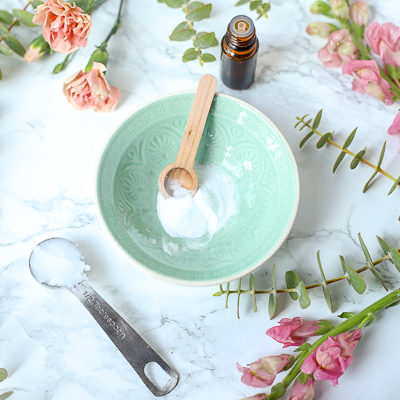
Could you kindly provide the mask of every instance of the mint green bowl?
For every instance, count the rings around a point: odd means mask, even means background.
[[[275,125],[261,112],[241,100],[222,94],[215,95],[196,159],[197,164],[215,165],[224,168],[230,166],[228,173],[234,185],[237,212],[205,247],[189,250],[184,244],[184,239],[171,238],[163,229],[158,219],[156,210],[159,174],[164,167],[175,159],[194,97],[194,93],[184,93],[163,97],[141,108],[128,118],[116,131],[107,145],[100,161],[97,176],[97,203],[100,216],[112,238],[136,266],[162,279],[185,285],[211,285],[236,279],[250,273],[272,256],[286,238],[294,222],[299,200],[299,184],[297,168],[293,155],[286,141]],[[165,243],[174,249],[174,253],[164,251]]]

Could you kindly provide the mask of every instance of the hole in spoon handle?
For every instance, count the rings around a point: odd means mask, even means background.
[[[125,358],[134,369],[145,384],[155,396],[162,396],[173,390],[177,384],[179,379],[178,375],[150,346],[85,280],[72,287],[71,291],[81,302],[109,337]],[[170,378],[165,388],[159,388],[145,375],[145,366],[151,362],[155,362],[161,367]]]

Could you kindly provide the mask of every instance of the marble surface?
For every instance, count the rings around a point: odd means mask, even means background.
[[[66,71],[56,76],[50,74],[53,65],[63,59],[59,54],[29,66],[17,57],[0,59],[4,77],[1,83],[0,110],[0,365],[9,369],[10,377],[0,385],[0,390],[14,390],[13,400],[112,399],[151,400],[152,395],[77,300],[69,292],[48,290],[38,285],[29,274],[27,260],[33,246],[46,237],[63,236],[79,243],[86,260],[93,268],[89,275],[90,282],[181,375],[180,384],[166,399],[172,400],[237,399],[258,391],[241,384],[235,361],[245,364],[265,355],[281,353],[281,347],[265,336],[265,331],[277,322],[268,320],[266,298],[259,296],[259,312],[253,313],[249,299],[243,295],[240,320],[236,319],[234,295],[226,311],[223,299],[211,296],[218,288],[187,288],[164,283],[134,269],[109,241],[100,226],[94,207],[94,177],[99,155],[116,127],[141,104],[161,95],[180,90],[194,90],[201,74],[206,72],[218,75],[218,62],[201,67],[195,62],[182,64],[179,60],[188,43],[169,42],[168,35],[182,19],[181,13],[155,1],[126,2],[121,30],[111,41],[108,80],[122,90],[121,100],[116,110],[108,114],[76,111],[67,103],[61,91],[62,81],[86,64],[89,55],[111,26],[118,2],[110,0],[96,12],[88,46],[77,54]],[[256,82],[250,90],[240,92],[232,91],[220,84],[218,90],[241,98],[265,112],[281,129],[292,148],[299,167],[301,190],[299,213],[290,236],[273,258],[256,272],[259,288],[270,287],[271,264],[276,263],[279,283],[283,284],[285,269],[295,269],[309,284],[319,279],[314,255],[319,248],[329,277],[335,277],[340,271],[337,255],[342,254],[356,267],[364,264],[356,233],[361,232],[375,259],[381,254],[374,236],[380,235],[399,248],[399,192],[386,197],[391,182],[380,177],[365,195],[361,188],[371,172],[366,166],[350,172],[345,161],[334,177],[330,171],[338,153],[333,147],[317,151],[311,143],[299,151],[299,134],[293,128],[295,116],[324,109],[323,129],[336,129],[336,137],[341,141],[357,125],[359,130],[353,146],[358,150],[368,145],[370,157],[376,157],[384,140],[389,140],[383,167],[398,176],[400,169],[400,140],[385,135],[398,106],[387,107],[368,97],[352,92],[350,79],[322,66],[315,56],[323,40],[306,37],[304,30],[311,17],[307,11],[311,1],[273,0],[269,19],[255,21],[260,43]],[[326,400],[393,399],[398,397],[400,386],[396,371],[400,354],[398,339],[399,308],[392,308],[378,315],[377,322],[364,330],[364,336],[356,350],[354,363],[340,380],[337,389],[326,382],[317,385],[317,398]],[[279,317],[331,318],[343,311],[358,311],[385,294],[366,274],[368,289],[364,295],[357,295],[345,284],[332,285],[336,314],[329,312],[319,291],[311,291],[311,307],[302,312],[297,305],[281,297]],[[246,6],[234,8],[234,1],[214,0],[212,18],[196,24],[200,30],[215,30],[219,40],[232,16],[241,13],[251,14]],[[400,2],[374,0],[375,20],[399,22]],[[392,265],[380,268],[390,289],[398,288],[400,280]],[[2,0],[1,8],[15,8],[15,1]],[[24,38],[30,36],[25,28],[17,28]]]

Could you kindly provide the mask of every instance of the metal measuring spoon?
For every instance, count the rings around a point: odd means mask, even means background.
[[[40,242],[33,250],[29,259],[29,268],[34,278],[43,285],[50,288],[67,288],[77,297],[90,313],[129,363],[135,370],[144,383],[155,396],[162,396],[167,394],[175,388],[179,379],[178,375],[145,341],[93,288],[89,285],[84,274],[84,268],[83,257],[75,243],[63,238],[52,238]],[[82,267],[81,275],[73,275],[74,280],[71,286],[66,286],[59,282],[44,278],[40,276],[41,272],[39,262],[38,252],[46,251],[46,248],[51,250],[50,258],[65,257],[68,252],[80,262]],[[165,389],[160,389],[149,379],[145,373],[145,369],[146,365],[153,362],[158,364],[170,378],[166,385]],[[54,249],[58,247],[60,250],[61,254],[55,254]]]

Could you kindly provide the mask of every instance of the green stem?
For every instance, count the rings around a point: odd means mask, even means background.
[[[395,303],[400,300],[400,289],[397,289],[363,310],[359,313],[338,325],[321,337],[303,354],[282,381],[285,392],[289,386],[295,379],[301,371],[301,367],[306,358],[319,346],[331,336],[336,336],[339,334],[343,333],[360,326],[367,318],[379,311]],[[273,392],[269,395],[268,400],[275,400],[281,398],[285,394]]]
[[[99,47],[101,47],[104,51],[107,47],[107,44],[110,39],[117,31],[120,25],[121,19],[121,13],[124,0],[120,0],[120,2],[117,16],[113,26],[105,39],[101,44]]]

